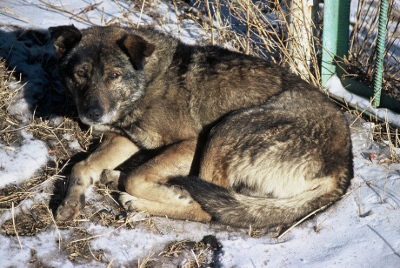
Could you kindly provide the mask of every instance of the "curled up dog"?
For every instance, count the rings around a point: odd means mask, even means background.
[[[59,68],[63,81],[75,100],[81,121],[105,133],[105,140],[87,159],[75,165],[70,176],[70,188],[56,215],[59,220],[73,220],[85,204],[85,190],[97,181],[123,186],[125,192],[120,195],[120,202],[128,210],[147,211],[151,214],[172,218],[206,222],[212,220],[236,227],[271,227],[289,224],[317,209],[338,200],[345,193],[354,172],[349,128],[341,111],[326,95],[283,68],[258,58],[212,46],[191,46],[155,31],[115,27],[96,27],[80,30],[71,25],[49,28],[59,63]],[[128,174],[123,174],[114,169],[142,149],[164,148],[158,155]]]

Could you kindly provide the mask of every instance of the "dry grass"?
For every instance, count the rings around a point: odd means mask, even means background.
[[[229,0],[225,1],[214,1],[208,5],[204,5],[204,1],[198,1],[195,5],[207,15],[208,24],[203,24],[204,31],[208,32],[212,43],[219,44],[229,44],[230,47],[248,54],[256,55],[281,65],[286,65],[305,80],[318,86],[320,78],[318,65],[320,44],[318,43],[320,31],[316,31],[319,26],[320,17],[316,12],[314,21],[319,23],[314,24],[309,18],[300,17],[292,12],[286,1],[282,3],[275,1],[240,1]],[[307,39],[307,43],[299,43],[297,29],[302,27],[303,25],[312,30]],[[296,18],[299,25],[291,28],[289,25],[290,18]],[[225,15],[228,13],[237,20],[237,24],[233,25]],[[310,51],[310,58],[304,58],[304,50]],[[271,20],[271,15],[274,15],[275,20]]]
[[[18,135],[18,131],[12,130],[17,126],[19,126],[19,122],[12,116],[8,112],[9,105],[10,105],[12,100],[18,92],[22,87],[23,85],[19,84],[14,76],[14,72],[7,69],[5,60],[0,58],[0,118],[3,120],[0,120],[0,141],[4,142],[8,146],[12,143],[16,142],[19,138]],[[17,89],[11,89],[11,84],[13,87],[17,86]]]
[[[189,268],[194,267],[212,267],[212,262],[213,264],[215,258],[217,258],[220,253],[221,246],[218,242],[214,236],[206,236],[202,240],[198,242],[187,240],[176,241],[167,246],[165,250],[159,254],[160,257],[167,258],[180,258],[180,263],[179,267]]]
[[[46,230],[52,223],[51,215],[49,215],[48,205],[43,203],[41,203],[32,205],[29,212],[23,211],[14,217],[15,225],[12,220],[6,221],[1,227],[1,231],[3,234],[10,235],[31,236]]]

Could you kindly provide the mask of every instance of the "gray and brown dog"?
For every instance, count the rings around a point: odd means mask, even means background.
[[[72,25],[49,28],[59,63],[59,67],[64,83],[74,97],[82,122],[106,133],[106,140],[87,159],[75,165],[70,176],[71,182],[67,195],[56,213],[59,220],[73,219],[85,205],[85,191],[93,183],[101,180],[124,186],[125,193],[121,194],[120,201],[126,209],[148,211],[150,214],[197,221],[215,220],[235,227],[270,227],[289,224],[315,210],[339,199],[345,192],[353,175],[353,163],[349,129],[343,114],[324,94],[285,69],[260,59],[212,46],[191,46],[157,32],[118,27],[94,27],[80,31]],[[123,175],[114,169],[142,149],[164,148],[161,153],[129,174]]]

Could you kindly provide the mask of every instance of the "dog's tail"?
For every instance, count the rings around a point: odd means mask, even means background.
[[[198,202],[206,212],[207,212],[217,221],[234,227],[247,228],[250,226],[254,228],[273,227],[280,225],[288,225],[316,210],[330,204],[335,201],[341,198],[345,191],[338,188],[329,192],[319,187],[292,197],[283,199],[277,199],[265,197],[253,197],[234,192],[194,176],[182,178],[175,178],[169,181],[172,184],[181,186],[189,192],[194,200]]]

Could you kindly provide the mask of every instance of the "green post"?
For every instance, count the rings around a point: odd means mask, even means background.
[[[381,2],[379,16],[378,36],[377,43],[377,50],[376,61],[374,81],[374,97],[373,102],[375,107],[379,107],[380,105],[381,92],[383,72],[384,56],[385,49],[386,29],[388,14],[389,0],[382,0]]]
[[[325,0],[324,5],[324,18],[323,39],[322,41],[323,47],[321,69],[321,83],[324,88],[327,82],[332,75],[336,73],[341,78],[343,72],[341,68],[337,68],[334,58],[340,61],[341,57],[347,55],[348,51],[349,24],[350,10],[350,0]],[[381,92],[385,43],[387,18],[388,14],[388,0],[381,0],[381,4],[378,35],[375,77],[374,78],[374,90],[361,83],[347,76],[342,82],[344,87],[351,92],[364,97],[369,98],[373,96],[375,106],[380,107],[387,108],[397,113],[400,113],[400,106],[398,101]]]
[[[322,43],[323,47],[321,69],[321,82],[323,87],[325,87],[326,83],[333,74],[337,72],[340,78],[341,71],[339,67],[337,70],[334,59],[340,60],[342,57],[347,55],[348,51],[349,26],[350,8],[350,0],[325,0],[324,5],[323,34],[323,38]]]

